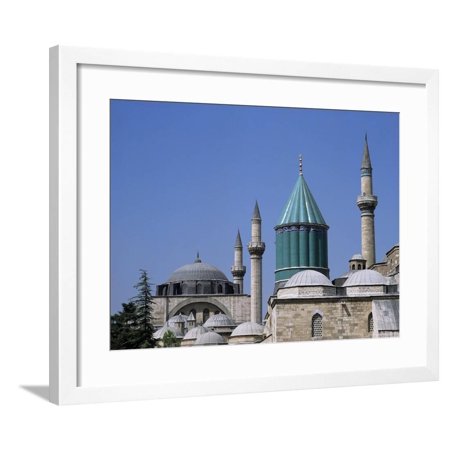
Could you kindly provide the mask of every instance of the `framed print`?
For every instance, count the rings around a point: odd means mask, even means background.
[[[432,380],[438,378],[438,244],[437,147],[438,73],[432,70],[237,59],[56,47],[50,50],[51,269],[50,290],[50,401],[62,404]]]

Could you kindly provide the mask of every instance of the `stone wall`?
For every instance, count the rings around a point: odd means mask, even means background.
[[[250,320],[250,295],[215,295],[211,296],[205,295],[196,295],[194,296],[154,296],[153,314],[155,326],[159,327],[163,325],[168,318],[181,312],[188,315],[192,309],[196,310],[197,316],[197,324],[204,323],[203,312],[205,308],[209,309],[211,315],[218,311],[230,316],[234,320],[237,325]]]
[[[368,338],[372,337],[368,325],[369,315],[372,311],[372,298],[363,298],[341,299],[336,297],[329,299],[307,299],[278,301],[274,306],[270,320],[273,337],[273,342],[300,341],[319,339],[312,337],[312,316],[317,313],[322,314],[322,323],[323,335],[321,339],[337,339]]]

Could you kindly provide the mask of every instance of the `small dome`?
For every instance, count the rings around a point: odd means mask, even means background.
[[[219,334],[212,331],[209,331],[205,333],[200,335],[195,342],[195,345],[216,345],[225,344],[226,342],[224,338]]]
[[[217,314],[213,315],[202,325],[205,327],[211,328],[224,327],[234,327],[235,325],[234,321],[226,315],[222,313]]]
[[[194,262],[195,263],[185,265],[181,267],[174,271],[168,280],[168,282],[195,281],[211,281],[215,280],[222,281],[229,281],[224,273],[215,267],[209,264],[202,262],[198,256],[197,257]]]
[[[165,325],[154,333],[153,336],[156,340],[158,340],[162,339],[167,331],[171,331],[177,338],[182,338],[183,334],[177,329],[166,324]]]
[[[293,275],[287,282],[284,287],[309,286],[333,286],[330,280],[326,276],[319,272],[314,270],[304,270]]]
[[[343,285],[345,287],[355,286],[370,285],[384,285],[388,284],[386,278],[378,272],[374,270],[367,269],[365,270],[359,270],[352,273],[347,279]]]
[[[178,323],[187,323],[188,318],[189,317],[181,313],[178,313],[180,314],[171,317],[167,322],[169,326],[171,326]]]
[[[187,332],[185,336],[184,335],[184,340],[191,340],[196,339],[201,335],[207,333],[209,330],[203,326],[198,326],[194,328],[193,328]]]
[[[231,335],[231,337],[240,336],[254,336],[258,335],[259,336],[263,334],[264,334],[264,326],[254,322],[244,322],[236,327],[233,331]]]
[[[360,254],[354,254],[351,258],[350,260],[364,260],[365,262],[365,258]]]

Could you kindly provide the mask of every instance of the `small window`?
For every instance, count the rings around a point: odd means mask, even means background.
[[[221,284],[219,284],[218,287],[218,292],[220,295],[223,291],[223,288]]]
[[[374,329],[373,315],[371,312],[368,317],[368,331],[369,333],[373,333]]]
[[[355,264],[352,264],[351,269],[354,270],[355,270],[356,266],[355,268]]]
[[[361,270],[361,264],[358,264],[358,270]]]
[[[314,314],[314,315],[312,319],[312,337],[315,338],[321,338],[323,335],[322,316],[318,313]]]

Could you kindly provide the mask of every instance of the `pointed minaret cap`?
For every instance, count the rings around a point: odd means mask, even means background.
[[[240,231],[238,230],[235,242],[235,248],[242,248],[242,243],[240,233]]]
[[[258,202],[256,201],[253,213],[252,219],[257,219],[261,220],[261,217],[259,209]]]
[[[199,256],[199,252],[197,250],[196,260],[195,258],[194,263],[201,263],[201,260]]]
[[[368,144],[367,133],[365,135],[365,141],[363,157],[361,169],[372,169],[370,157]]]

